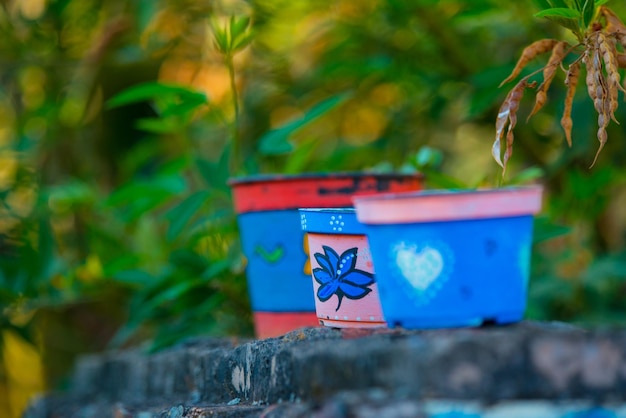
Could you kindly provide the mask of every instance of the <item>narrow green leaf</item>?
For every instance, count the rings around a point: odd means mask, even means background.
[[[233,43],[232,48],[231,47],[232,52],[235,52],[243,49],[251,43],[254,37],[252,33],[249,33],[237,38]]]
[[[583,24],[584,28],[586,28],[591,24],[595,14],[595,5],[594,0],[584,0],[584,3],[582,11],[583,19]]]
[[[566,226],[560,225],[555,223],[546,217],[540,216],[535,218],[534,222],[533,235],[533,243],[536,244],[550,239],[569,234],[573,228]]]
[[[216,163],[200,157],[195,158],[195,163],[199,174],[206,185],[212,188],[222,190],[228,190],[227,180],[228,180],[230,173],[229,169],[230,155],[230,147],[226,146],[222,154]]]
[[[198,92],[182,86],[171,84],[156,82],[147,82],[128,88],[107,101],[106,106],[108,109],[144,101],[156,99],[160,97],[178,95],[182,97],[195,97],[202,94]]]
[[[286,126],[276,129],[270,131],[261,137],[260,140],[259,151],[265,155],[277,155],[286,154],[292,151],[294,148],[293,144],[289,140],[289,136],[302,126],[304,124],[293,124],[295,125]]]
[[[225,259],[219,261],[213,262],[205,271],[200,277],[204,280],[208,280],[213,278],[226,271],[230,268],[231,264],[230,260]]]
[[[152,133],[159,134],[169,134],[174,133],[180,131],[181,127],[181,123],[173,118],[168,118],[164,119],[158,118],[145,118],[139,119],[136,123],[136,127],[141,130]]]
[[[310,122],[322,116],[328,112],[344,102],[349,98],[351,94],[345,93],[334,96],[322,101],[310,108],[305,115],[304,119],[306,123]]]
[[[215,42],[217,49],[224,54],[229,52],[229,44],[228,35],[225,28],[221,28],[217,22],[218,21],[213,21],[212,26]]]
[[[231,20],[230,30],[231,42],[235,42],[238,38],[244,35],[250,23],[250,17],[244,16],[237,18],[233,16]]]
[[[572,31],[576,36],[580,38],[580,34],[581,32],[579,24],[579,19],[574,19],[566,18],[558,16],[546,16],[546,20],[547,19],[556,23]]]
[[[607,3],[609,3],[607,2],[611,0],[595,0],[595,6],[598,7]]]
[[[215,164],[210,161],[205,159],[201,157],[197,157],[195,161],[196,166],[200,175],[204,181],[207,186],[212,185],[215,177],[216,177],[215,170],[216,172]]]
[[[578,19],[581,17],[581,13],[579,11],[568,8],[552,8],[550,9],[543,10],[533,15],[536,17],[560,17],[568,19]]]
[[[307,162],[315,155],[315,150],[320,144],[322,142],[315,139],[308,139],[310,140],[304,141],[297,146],[292,154],[289,158],[283,171],[286,174],[294,174],[303,172]]]
[[[289,153],[294,149],[293,145],[289,141],[289,136],[298,130],[322,116],[346,100],[350,96],[347,94],[340,94],[342,95],[333,96],[315,105],[308,110],[302,118],[290,122],[279,128],[269,131],[259,139],[259,150],[262,154],[269,155],[277,155]]]
[[[165,103],[160,102],[158,107],[161,115],[163,117],[177,116],[183,118],[188,118],[200,107],[209,103],[208,98],[202,93],[191,91],[183,95],[179,95],[170,98]]]
[[[162,305],[168,302],[174,301],[183,296],[190,291],[200,286],[204,286],[205,284],[198,280],[185,280],[165,289],[146,302],[146,308],[152,311]]]
[[[177,205],[167,212],[165,216],[170,222],[166,237],[170,241],[175,240],[180,234],[184,228],[208,198],[210,194],[207,190],[202,190],[190,195]]]

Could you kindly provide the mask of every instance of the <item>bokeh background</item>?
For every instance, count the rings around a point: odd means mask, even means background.
[[[597,148],[597,118],[582,82],[574,104],[573,147],[567,147],[559,122],[563,108],[563,71],[557,75],[544,110],[525,122],[534,100],[530,94],[522,101],[513,157],[504,180],[490,153],[497,111],[510,86],[497,87],[514,65],[525,44],[544,37],[572,38],[558,26],[532,15],[538,10],[532,1],[457,0],[1,0],[0,13],[0,415],[17,418],[31,395],[46,389],[64,389],[73,360],[80,354],[136,344],[153,351],[196,335],[253,335],[243,266],[227,179],[238,175],[324,171],[426,171],[432,187],[497,186],[507,182],[542,181],[547,187],[544,209],[536,224],[528,318],[608,326],[626,321],[626,187],[624,126],[611,123],[609,141],[594,168],[589,168]],[[608,3],[620,16],[626,17],[625,2]],[[626,122],[626,104],[620,104],[617,119]],[[525,72],[540,68],[545,61],[536,59]]]

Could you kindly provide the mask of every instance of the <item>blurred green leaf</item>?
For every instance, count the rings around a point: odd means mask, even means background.
[[[108,206],[114,206],[135,201],[144,198],[159,198],[172,196],[184,192],[187,187],[187,183],[183,177],[176,175],[171,175],[167,176],[160,176],[150,180],[137,180],[126,185],[113,192],[105,202]]]
[[[204,103],[208,103],[205,95],[189,88],[177,85],[154,82],[147,82],[132,87],[123,91],[107,101],[106,105],[109,109],[135,103],[167,97],[179,97],[183,101],[188,100],[195,104]]]
[[[237,39],[243,35],[244,35],[250,23],[250,18],[247,16],[238,17],[232,16],[230,20],[230,37],[235,43]]]
[[[230,260],[224,259],[225,260],[218,261],[211,264],[205,271],[201,277],[204,281],[205,280],[211,279],[226,271],[230,268],[231,264]]]
[[[226,28],[221,28],[217,20],[213,20],[211,25],[214,36],[215,44],[217,49],[224,54],[229,53],[230,49],[228,34]]]
[[[594,0],[583,0],[582,12],[583,20],[583,25],[586,29],[590,25],[594,17],[594,15],[596,10],[596,6],[595,5]]]
[[[531,167],[521,171],[517,173],[505,183],[508,185],[519,185],[531,183],[545,176],[544,170],[538,167]]]
[[[149,132],[157,134],[170,134],[178,132],[181,128],[181,122],[172,118],[165,119],[161,118],[145,118],[138,120],[136,126],[140,129]]]
[[[422,170],[428,168],[439,168],[443,160],[443,154],[440,150],[426,146],[425,146],[420,148],[415,157],[415,162],[418,169]]]
[[[569,234],[572,230],[572,228],[568,226],[560,225],[551,221],[548,217],[542,216],[538,216],[534,219],[533,242],[535,244],[549,240],[555,238]]]
[[[292,151],[294,147],[289,141],[289,137],[298,130],[310,123],[316,120],[347,100],[350,94],[341,94],[326,99],[312,107],[305,113],[303,117],[287,123],[281,127],[267,132],[259,140],[259,149],[262,154],[269,155],[275,155],[284,154]]]
[[[250,44],[254,39],[254,35],[251,33],[247,34],[245,34],[237,38],[234,42],[232,47],[232,51],[235,52],[239,51],[243,49]]]
[[[183,229],[202,206],[208,198],[210,194],[209,191],[202,190],[192,194],[184,199],[177,205],[168,211],[165,216],[170,222],[170,223],[167,233],[167,238],[170,242],[179,236]]]
[[[75,179],[64,184],[54,186],[50,186],[43,190],[43,195],[48,201],[51,206],[55,208],[62,208],[68,210],[77,206],[94,203],[97,196],[93,188],[84,182],[77,179]]]
[[[124,271],[120,271],[111,277],[114,280],[126,284],[137,286],[144,286],[152,283],[156,280],[152,275],[143,270],[128,270]]]
[[[536,17],[544,17],[568,29],[569,29],[580,37],[581,31],[579,24],[582,15],[580,11],[570,8],[552,8],[550,9],[543,10],[533,15]]]
[[[320,141],[313,139],[308,139],[310,140],[303,141],[296,147],[290,156],[283,170],[285,174],[295,174],[303,172],[304,168],[309,160],[313,156],[316,149],[319,145]]]

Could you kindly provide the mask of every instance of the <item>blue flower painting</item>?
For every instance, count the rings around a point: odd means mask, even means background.
[[[317,294],[318,299],[322,302],[329,300],[333,295],[337,295],[338,303],[336,311],[340,309],[342,301],[344,297],[354,300],[361,299],[371,292],[370,286],[375,283],[374,274],[356,269],[357,255],[357,248],[348,249],[339,256],[337,252],[328,246],[323,246],[324,254],[318,253],[314,254],[316,260],[320,267],[313,269],[313,277],[320,285]]]

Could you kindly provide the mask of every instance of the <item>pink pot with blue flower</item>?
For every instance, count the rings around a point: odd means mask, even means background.
[[[358,220],[365,225],[376,273],[384,315],[389,325],[416,328],[474,326],[486,323],[509,323],[521,320],[525,313],[532,241],[534,215],[540,210],[542,190],[541,186],[530,186],[483,190],[444,191],[440,190],[389,194],[354,199]]]
[[[342,328],[368,328],[387,327],[383,316],[375,276],[374,267],[364,226],[358,222],[354,208],[320,209],[305,208],[300,210],[301,226],[307,237],[316,313],[321,325]]]

